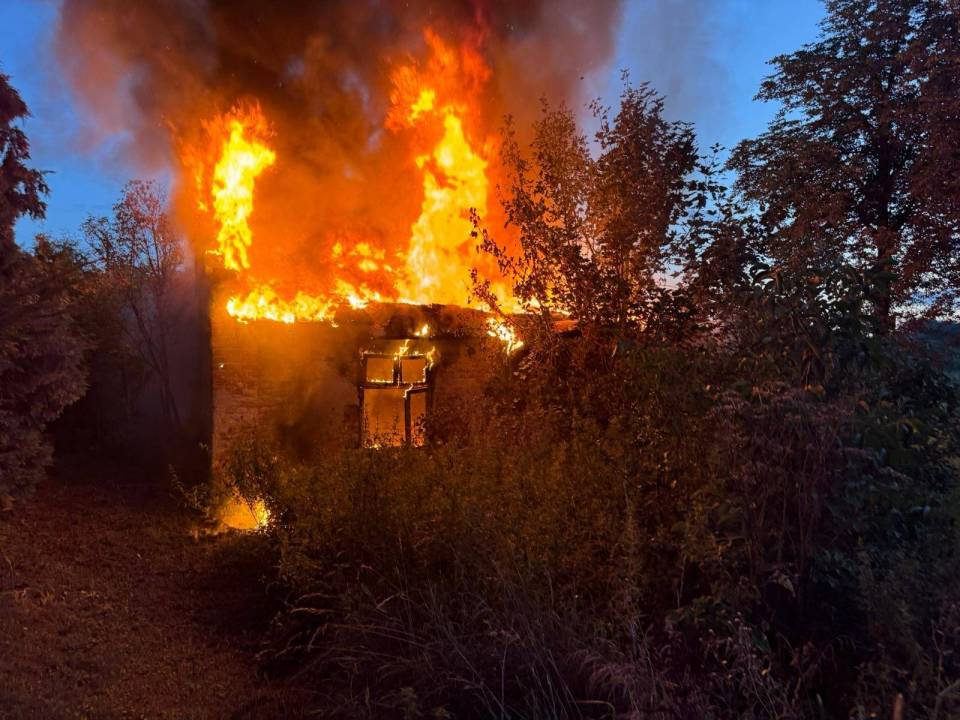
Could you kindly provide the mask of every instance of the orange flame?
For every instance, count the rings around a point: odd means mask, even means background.
[[[436,92],[428,88],[421,90],[417,100],[413,104],[408,115],[408,120],[412,123],[416,121],[423,113],[433,110],[436,98]]]
[[[423,172],[423,201],[421,214],[412,227],[409,252],[407,258],[407,280],[403,293],[417,302],[465,304],[469,297],[468,277],[465,272],[461,249],[469,243],[472,226],[469,216],[470,209],[475,207],[481,214],[486,213],[488,182],[485,172],[488,164],[470,145],[464,133],[462,121],[453,108],[446,107],[443,119],[444,134],[430,156],[419,156],[415,161]]]
[[[249,501],[236,494],[225,502],[219,510],[218,517],[223,526],[234,530],[247,531],[263,530],[268,526],[271,516],[270,512],[263,499],[259,498]]]
[[[509,355],[523,347],[524,342],[518,338],[514,327],[501,319],[492,317],[487,319],[487,335],[498,339],[503,343],[505,352]]]
[[[252,245],[252,234],[248,222],[253,210],[253,192],[256,179],[261,172],[275,162],[277,156],[260,140],[266,133],[266,121],[257,105],[247,111],[237,110],[227,123],[229,134],[223,143],[220,158],[213,170],[211,193],[215,218],[220,224],[217,240],[219,252],[227,269],[238,270],[250,268],[247,250]]]
[[[258,319],[266,319],[290,324],[298,320],[327,321],[333,322],[334,301],[312,296],[299,291],[291,301],[281,299],[269,285],[262,285],[243,296],[233,296],[228,299],[226,308],[229,315],[242,322]]]
[[[236,110],[205,125],[219,149],[208,183],[213,216],[219,227],[215,254],[222,256],[224,267],[237,273],[236,281],[243,289],[228,300],[226,311],[240,322],[263,319],[287,323],[302,321],[332,321],[337,307],[345,303],[357,309],[373,302],[468,304],[471,296],[470,272],[473,255],[471,210],[486,214],[489,188],[488,159],[494,144],[489,137],[479,144],[468,129],[477,125],[471,104],[491,74],[479,54],[468,46],[455,48],[444,43],[437,34],[427,29],[424,35],[430,55],[422,65],[413,60],[393,70],[393,90],[385,126],[411,142],[411,160],[421,175],[423,197],[419,217],[412,223],[407,251],[388,256],[372,243],[356,238],[346,248],[342,240],[333,246],[329,265],[339,271],[326,293],[312,294],[299,288],[292,298],[279,295],[276,281],[257,276],[248,252],[254,240],[249,221],[254,209],[254,186],[261,173],[282,159],[266,143],[271,131],[259,106]],[[386,274],[393,286],[372,288],[358,278],[358,271],[373,280]],[[202,211],[207,209],[206,196],[197,201]],[[206,176],[199,172],[198,183]]]

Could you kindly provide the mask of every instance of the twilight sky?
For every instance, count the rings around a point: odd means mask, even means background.
[[[762,78],[770,71],[765,62],[777,54],[793,51],[816,37],[823,10],[819,0],[627,0],[614,59],[606,76],[592,82],[608,103],[615,101],[620,85],[620,70],[627,69],[634,82],[649,80],[665,97],[669,117],[694,122],[702,149],[716,142],[728,147],[763,130],[776,108],[753,100]],[[96,140],[83,109],[73,102],[69,88],[59,81],[49,48],[58,15],[57,0],[0,0],[0,71],[9,75],[33,113],[23,126],[32,144],[33,166],[49,172],[48,182],[51,188],[46,219],[38,222],[22,218],[16,229],[18,243],[29,246],[35,233],[44,231],[55,236],[75,232],[85,216],[107,214],[126,179],[143,175],[117,155],[118,142]]]

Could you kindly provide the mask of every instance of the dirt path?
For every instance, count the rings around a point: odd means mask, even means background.
[[[254,653],[271,609],[260,579],[264,570],[257,553],[266,563],[259,538],[235,536],[196,541],[190,537],[190,521],[168,496],[118,471],[98,471],[95,483],[91,474],[73,471],[71,480],[51,479],[32,496],[0,516],[0,718],[262,718],[296,716],[279,688],[268,688],[257,680]]]

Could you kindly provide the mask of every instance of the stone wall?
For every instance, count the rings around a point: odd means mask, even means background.
[[[212,454],[215,467],[240,431],[248,427],[279,435],[292,451],[307,455],[318,450],[358,445],[360,437],[360,391],[363,351],[377,351],[395,341],[417,338],[418,331],[426,324],[430,329],[425,342],[434,348],[434,363],[431,373],[431,411],[456,413],[481,403],[484,384],[491,371],[504,360],[501,342],[486,335],[485,313],[461,308],[441,306],[382,305],[338,312],[335,327],[328,323],[279,323],[270,321],[238,322],[228,316],[225,309],[226,293],[219,291],[212,294],[211,312],[212,392]]]

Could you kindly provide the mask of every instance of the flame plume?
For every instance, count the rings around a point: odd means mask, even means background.
[[[318,293],[296,288],[293,297],[283,297],[274,281],[260,278],[248,251],[254,242],[250,221],[254,208],[254,188],[261,173],[284,159],[266,144],[271,133],[268,122],[258,105],[237,109],[204,124],[213,146],[219,149],[209,176],[209,193],[201,193],[197,206],[208,213],[207,194],[211,200],[213,218],[218,225],[216,254],[222,257],[224,268],[235,272],[237,286],[246,288],[227,301],[226,311],[240,322],[261,319],[290,323],[297,321],[331,321],[337,306],[344,303],[356,308],[375,302],[440,303],[466,305],[470,299],[469,273],[472,261],[470,209],[483,215],[487,212],[489,156],[495,146],[491,137],[480,143],[468,136],[467,124],[478,116],[469,99],[491,76],[479,55],[468,47],[454,49],[429,29],[423,34],[431,55],[421,68],[415,61],[399,66],[393,73],[392,105],[384,121],[388,131],[407,135],[411,146],[411,162],[421,175],[422,199],[419,217],[412,223],[407,251],[395,253],[396,268],[383,248],[370,241],[337,242],[331,250],[327,265],[340,270],[327,292]],[[390,287],[376,290],[355,276],[388,274]],[[201,188],[207,176],[202,162],[188,156],[184,163],[201,167],[195,174]]]
[[[488,182],[485,172],[488,163],[471,148],[464,134],[462,122],[452,109],[444,112],[444,135],[429,157],[417,157],[417,164],[423,171],[423,205],[421,215],[413,226],[407,263],[408,284],[405,291],[408,296],[420,303],[436,302],[465,305],[469,294],[461,247],[468,242],[472,228],[468,215],[470,209],[475,208],[482,215],[486,215]],[[430,160],[437,170],[430,168]]]
[[[252,242],[252,233],[248,221],[253,211],[254,186],[257,176],[276,161],[276,154],[258,139],[266,134],[266,122],[258,105],[246,110],[237,110],[226,119],[228,137],[224,140],[219,160],[214,167],[211,192],[214,216],[221,226],[217,237],[218,251],[227,269],[239,271],[250,267],[247,250]]]
[[[422,173],[423,197],[420,215],[412,227],[402,292],[405,296],[418,303],[443,303],[464,305],[469,301],[470,235],[472,228],[468,211],[475,208],[483,217],[487,211],[488,179],[486,173],[488,165],[483,149],[475,149],[466,135],[463,121],[470,111],[466,98],[457,98],[454,89],[458,81],[465,80],[468,87],[481,88],[489,78],[489,71],[479,56],[468,47],[462,48],[459,54],[445,44],[437,34],[428,29],[424,37],[432,53],[423,74],[408,66],[400,68],[394,76],[395,102],[412,93],[417,98],[407,108],[400,106],[395,108],[393,117],[405,116],[406,124],[415,127],[431,121],[442,123],[442,136],[430,150],[415,157],[415,163]],[[485,150],[489,151],[494,143],[489,139]],[[439,98],[446,95],[445,104],[439,105]],[[441,86],[441,96],[434,84]]]
[[[172,168],[177,175],[174,209],[198,252],[213,251],[227,271],[229,308],[238,319],[268,318],[285,322],[328,318],[340,302],[357,306],[377,301],[466,303],[471,269],[503,300],[495,259],[475,255],[466,213],[473,206],[492,227],[506,220],[489,197],[501,178],[493,131],[509,112],[518,128],[529,128],[540,112],[535,97],[579,107],[597,91],[591,82],[612,57],[622,0],[417,0],[365,3],[348,0],[276,2],[264,13],[262,0],[60,0],[53,50],[62,74],[96,122],[97,137],[119,138],[124,160],[150,175]],[[220,114],[242,98],[248,99],[247,109]]]

